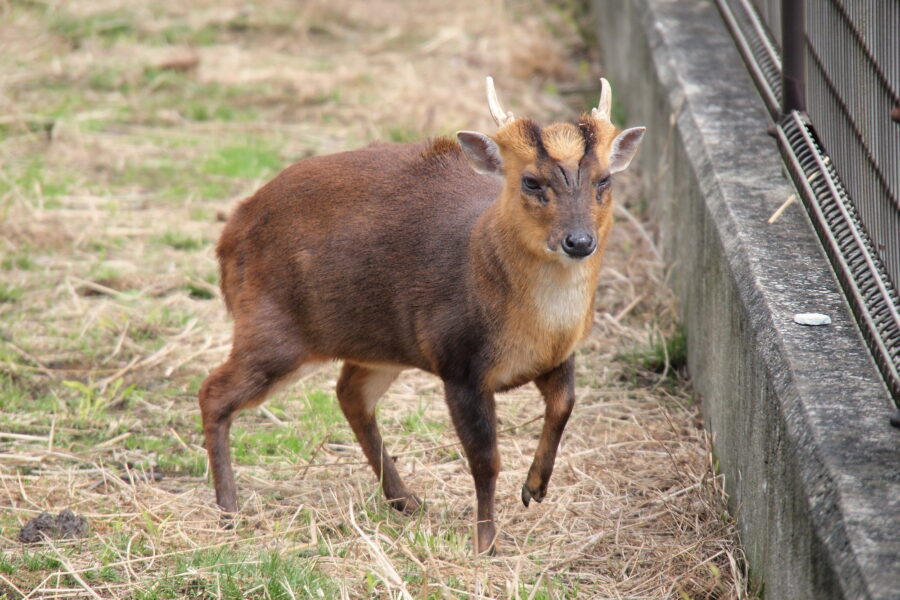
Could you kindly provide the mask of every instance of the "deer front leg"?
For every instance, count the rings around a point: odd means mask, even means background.
[[[463,446],[474,481],[476,493],[477,507],[476,538],[473,543],[476,553],[493,553],[495,549],[494,503],[497,478],[500,470],[500,459],[497,445],[495,404],[493,393],[481,390],[475,385],[445,382],[445,392],[450,414],[458,436]]]
[[[574,387],[574,354],[559,366],[534,380],[545,401],[545,419],[535,456],[522,489],[522,501],[527,508],[532,499],[540,503],[545,497],[549,480],[553,470],[556,454],[560,439],[574,405],[575,400]]]

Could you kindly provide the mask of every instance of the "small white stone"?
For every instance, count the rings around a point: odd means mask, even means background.
[[[799,313],[794,315],[794,322],[798,324],[812,326],[818,326],[831,324],[832,320],[828,315],[817,313]]]

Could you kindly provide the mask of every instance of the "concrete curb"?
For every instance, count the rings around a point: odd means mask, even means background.
[[[647,195],[659,213],[663,249],[674,267],[673,278],[687,332],[689,365],[714,444],[754,579],[765,583],[765,597],[772,599],[900,599],[900,432],[887,424],[893,406],[846,305],[829,265],[799,201],[771,226],[766,220],[794,190],[785,175],[775,141],[767,136],[768,117],[713,3],[708,0],[593,0],[598,35],[615,98],[626,108],[628,125],[646,125],[649,130],[639,154]],[[794,313],[819,312],[832,316],[832,325],[809,328],[793,323]]]

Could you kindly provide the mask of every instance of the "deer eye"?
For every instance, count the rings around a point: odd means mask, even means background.
[[[610,186],[611,181],[610,176],[607,176],[593,183],[598,199]]]
[[[522,186],[523,190],[527,193],[536,193],[541,191],[542,187],[539,181],[533,177],[527,175],[522,177]]]

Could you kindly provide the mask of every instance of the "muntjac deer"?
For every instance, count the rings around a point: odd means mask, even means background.
[[[488,77],[488,104],[498,129],[493,135],[461,130],[455,138],[408,144],[376,144],[354,151],[306,159],[288,168],[239,206],[228,221],[217,248],[224,299],[234,318],[233,346],[229,358],[206,379],[198,395],[218,506],[227,514],[238,510],[229,446],[229,428],[236,412],[260,404],[277,385],[289,382],[313,364],[331,360],[344,361],[336,390],[339,403],[391,506],[410,514],[422,503],[405,485],[383,443],[374,415],[377,401],[404,368],[418,368],[441,377],[451,418],[464,450],[474,480],[477,502],[476,552],[492,551],[495,542],[494,495],[500,465],[494,394],[534,381],[545,401],[545,418],[536,453],[521,492],[523,504],[544,500],[560,438],[574,405],[574,349],[591,328],[594,296],[604,247],[612,222],[611,176],[626,169],[636,152],[645,128],[617,130],[610,121],[611,89],[603,78],[599,106],[573,124],[558,123],[545,127],[503,111]]]

